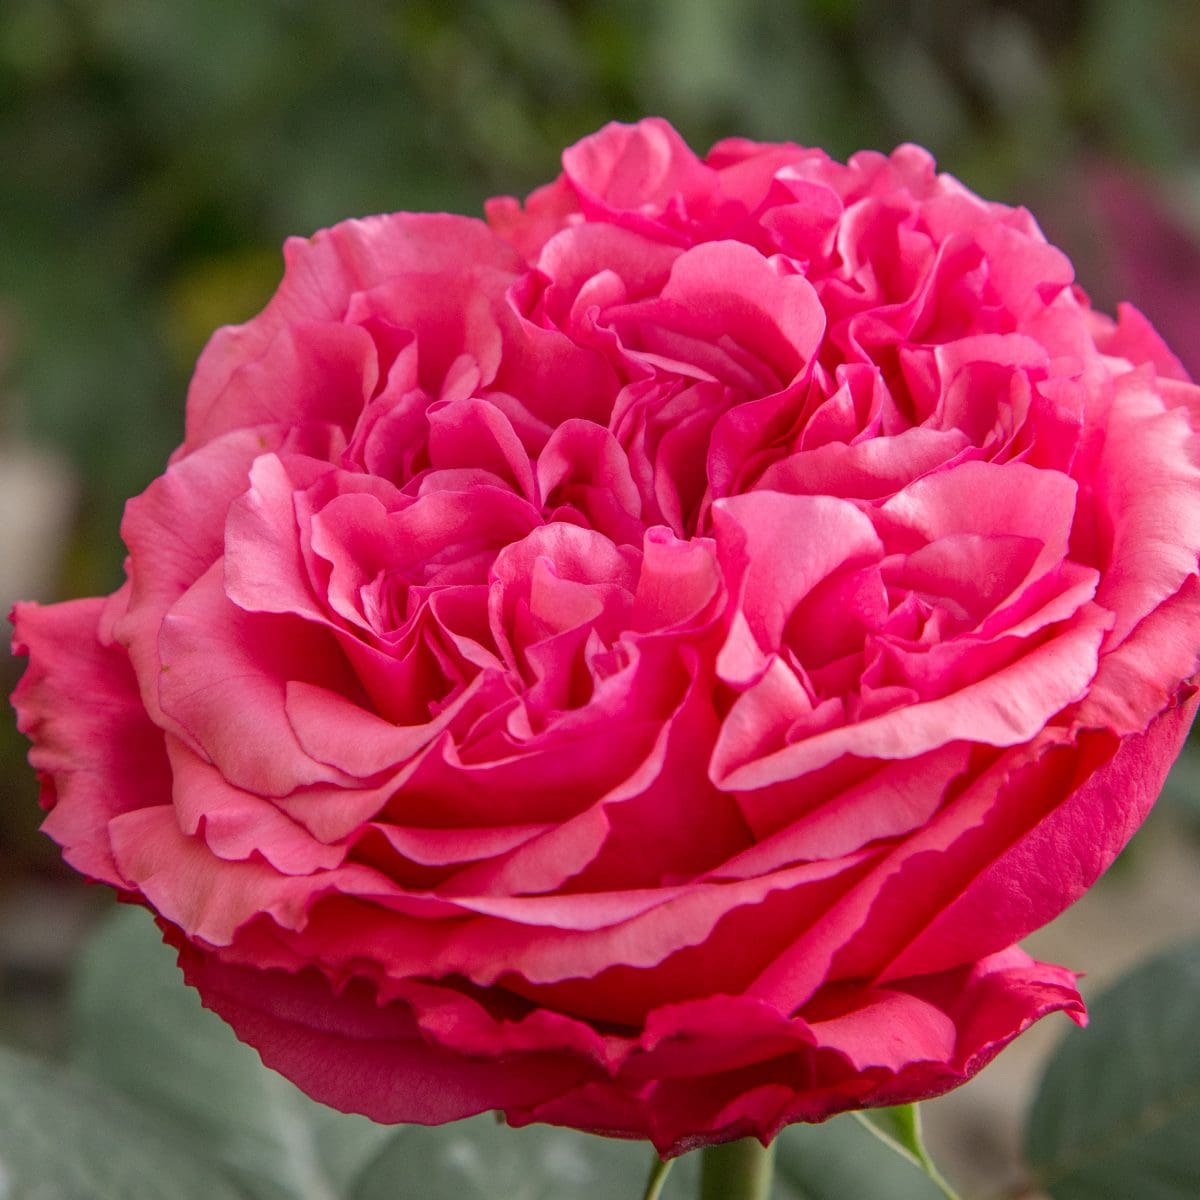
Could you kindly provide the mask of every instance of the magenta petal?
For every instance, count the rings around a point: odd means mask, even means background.
[[[615,308],[606,315],[631,353],[643,352],[648,363],[661,359],[670,370],[672,357],[701,365],[696,378],[723,378],[730,369],[724,357],[710,358],[704,371],[705,345],[728,351],[735,346],[752,356],[779,388],[787,385],[811,362],[824,331],[825,315],[811,285],[802,276],[777,272],[768,260],[739,242],[704,243],[676,259],[660,297]],[[752,375],[733,377],[755,379],[759,373],[757,368]]]
[[[295,1079],[311,1095],[344,1112],[363,1112],[377,1122],[439,1124],[491,1109],[524,1106],[546,1101],[600,1073],[584,1057],[532,1052],[513,1060],[472,1057],[440,1048],[420,1032],[407,1005],[396,1003],[382,1008],[356,988],[334,997],[327,982],[308,974],[294,976],[230,966],[185,946],[181,956],[186,978],[201,989],[207,1003],[233,1026],[238,1035],[258,1048],[265,1062]]]
[[[1144,315],[1132,304],[1122,303],[1117,306],[1118,320],[1107,336],[1097,336],[1097,344],[1105,352],[1125,358],[1136,366],[1148,362],[1153,364],[1160,375],[1173,380],[1188,381],[1189,377],[1179,358],[1169,349]]]
[[[535,493],[532,464],[510,421],[497,406],[479,399],[465,399],[430,409],[429,454],[435,468],[471,467],[489,470],[523,496],[532,499]]]
[[[711,190],[713,176],[667,122],[657,118],[650,118],[628,127],[613,122],[563,153],[564,172],[586,208],[599,212],[660,214],[677,195],[703,194]]]
[[[869,518],[851,503],[827,497],[790,496],[764,491],[718,501],[713,510],[720,556],[727,578],[740,584],[739,614],[759,647],[767,653],[780,647],[784,626],[802,598],[833,572],[842,567],[878,558],[883,548]],[[786,574],[773,569],[782,560],[790,565]],[[721,653],[732,653],[732,644]]]
[[[818,769],[847,753],[861,757],[904,758],[962,739],[1000,747],[1017,745],[1034,737],[1054,714],[1082,697],[1095,674],[1099,644],[1108,623],[1107,615],[1091,610],[1068,631],[982,681],[968,685],[950,696],[907,707],[894,709],[882,715],[821,732],[735,768],[714,779],[721,786],[734,789],[760,787]]]
[[[951,1019],[933,1005],[905,993],[880,989],[869,989],[852,1011],[824,1020],[811,1022],[812,1031],[819,1043],[844,1055],[857,1071],[865,1071],[881,1067],[894,1072],[915,1061],[945,1062],[954,1055],[957,1031]]]
[[[42,805],[49,810],[42,829],[63,847],[64,856],[79,872],[119,887],[126,885],[109,846],[108,824],[114,817],[160,803],[170,793],[171,779],[161,731],[151,723],[140,704],[136,681],[122,648],[101,642],[96,629],[104,602],[96,599],[53,605],[19,604],[14,611],[14,652],[29,655],[30,665],[13,696],[19,729],[35,742],[29,757],[42,782]],[[81,696],[88,697],[85,705],[74,703]]]
[[[1200,542],[1200,513],[1193,502],[1200,475],[1193,446],[1196,435],[1184,410],[1166,410],[1144,371],[1123,377],[1118,383],[1097,482],[1113,532],[1112,561],[1098,589],[1097,600],[1117,613],[1117,622],[1107,641],[1117,646],[1140,621],[1196,574]]]
[[[1158,794],[1195,713],[1195,698],[1161,715],[1144,735],[1124,739],[1114,747],[1097,738],[1109,758],[1065,801],[999,851],[959,894],[942,908],[884,972],[887,977],[939,968],[956,960],[964,944],[999,946],[1018,939],[1047,922],[1084,893],[1113,861],[1140,824]],[[1018,776],[1013,788],[1029,787],[1032,780]],[[998,848],[1002,837],[994,835],[990,840]],[[1023,881],[1017,890],[1012,879]]]

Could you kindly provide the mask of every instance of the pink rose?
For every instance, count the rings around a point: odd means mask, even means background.
[[[44,783],[45,827],[77,869],[154,910],[192,985],[266,1060],[320,1100],[386,1122],[443,1122],[481,1111],[650,1140],[665,1154],[857,1108],[919,1100],[961,1084],[1031,1022],[1056,1009],[1083,1018],[1071,971],[1033,961],[1014,944],[1082,895],[1145,817],[1192,717],[1200,631],[1200,393],[1138,312],[1097,315],[1028,213],[980,200],[913,146],[836,163],[817,150],[727,140],[699,160],[663,120],[606,128],[565,152],[563,176],[528,199],[492,201],[487,224],[457,216],[399,214],[349,222],[286,246],[286,277],[262,315],[213,336],[189,392],[186,440],[164,473],[127,508],[128,582],[112,597],[16,609],[16,643],[31,659],[14,701]]]

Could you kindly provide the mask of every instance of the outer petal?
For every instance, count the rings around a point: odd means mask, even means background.
[[[352,296],[398,276],[460,272],[484,264],[512,270],[518,261],[509,247],[478,221],[442,214],[398,214],[344,222],[307,239],[293,238],[284,247],[286,270],[281,286],[265,310],[247,324],[222,328],[213,336],[199,361],[188,396],[188,448],[194,448],[212,437],[206,422],[239,368],[262,360],[280,333],[301,322],[339,321],[346,313]]]
[[[1035,962],[1015,948],[956,971],[905,980],[888,989],[864,988],[841,995],[829,1016],[791,1017],[742,997],[721,996],[702,1002],[660,1010],[612,1085],[590,1083],[544,1106],[507,1117],[515,1126],[537,1120],[652,1140],[660,1153],[670,1157],[700,1146],[751,1135],[769,1142],[787,1123],[820,1121],[847,1109],[905,1103],[931,1098],[965,1082],[1014,1037],[1045,1014],[1064,1010],[1080,1020],[1083,1008],[1069,971]]]
[[[1041,927],[1078,899],[1113,861],[1147,815],[1186,736],[1197,708],[1195,696],[1160,715],[1145,733],[1118,740],[1102,735],[1084,735],[1076,760],[1086,763],[1093,754],[1104,756],[1100,766],[1061,803],[1010,842],[1000,827],[1000,811],[973,836],[976,842],[988,841],[990,862],[944,906],[884,970],[884,978],[954,963],[968,946],[973,953],[1014,941]],[[1054,795],[1063,788],[1064,751],[1054,750],[1035,768],[1016,777],[1009,786],[1013,793]],[[954,881],[956,852],[947,857],[945,879]],[[897,878],[896,890],[906,886]]]
[[[1196,433],[1183,409],[1167,410],[1151,385],[1150,373],[1144,369],[1118,380],[1103,453],[1094,483],[1113,531],[1112,557],[1096,599],[1117,613],[1117,623],[1107,639],[1107,649],[1118,645],[1138,623],[1196,574],[1200,542],[1200,506],[1195,502],[1200,480],[1194,447]]]
[[[42,829],[62,846],[66,860],[82,873],[121,888],[128,884],[113,859],[108,830],[112,818],[163,802],[170,795],[171,777],[161,731],[146,717],[128,659],[121,647],[100,642],[97,630],[105,601],[91,598],[45,607],[22,603],[14,610],[14,652],[29,655],[30,664],[13,697],[20,730],[34,742],[29,758],[42,780],[42,805],[50,810]]]
[[[601,1073],[587,1059],[548,1052],[498,1058],[473,1057],[439,1047],[422,1034],[408,1006],[398,1002],[381,1007],[367,991],[353,986],[335,998],[328,985],[312,972],[295,975],[228,966],[173,934],[187,981],[198,988],[206,1004],[229,1022],[242,1039],[256,1048],[266,1064],[280,1070],[311,1096],[345,1112],[363,1112],[382,1123],[440,1124],[484,1111],[539,1104]]]

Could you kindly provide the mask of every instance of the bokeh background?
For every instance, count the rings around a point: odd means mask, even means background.
[[[607,121],[656,113],[669,118],[698,150],[729,134],[820,145],[838,156],[913,139],[930,147],[944,168],[989,197],[1027,205],[1076,262],[1080,280],[1101,308],[1128,297],[1148,314],[1192,371],[1200,376],[1200,8],[1194,0],[726,0],[411,0],[187,0],[0,0],[0,602],[110,591],[121,579],[120,507],[156,475],[181,433],[185,386],[196,355],[214,326],[251,316],[278,282],[281,241],[352,215],[405,208],[478,213],[487,195],[524,192],[555,175],[560,149]],[[0,1039],[54,1052],[61,1035],[60,995],[79,943],[106,899],[73,878],[37,831],[36,790],[20,739],[7,721],[0,725]],[[1033,943],[1036,952],[1090,969],[1097,984],[1162,944],[1200,929],[1200,771],[1187,759],[1146,831],[1096,893]],[[929,1119],[959,1175],[1003,1184],[1025,1091],[1057,1029],[1039,1030]],[[20,665],[0,658],[6,693]]]

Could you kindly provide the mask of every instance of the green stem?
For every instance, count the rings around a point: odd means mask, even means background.
[[[702,1153],[701,1200],[769,1200],[773,1173],[774,1145],[764,1148],[756,1139],[748,1138],[734,1142],[708,1147]]]
[[[672,1165],[673,1160],[662,1161],[655,1155],[643,1200],[659,1200],[669,1171]]]
[[[960,1200],[959,1195],[942,1175],[932,1161],[927,1158],[923,1165],[929,1177],[942,1193],[946,1200]]]

